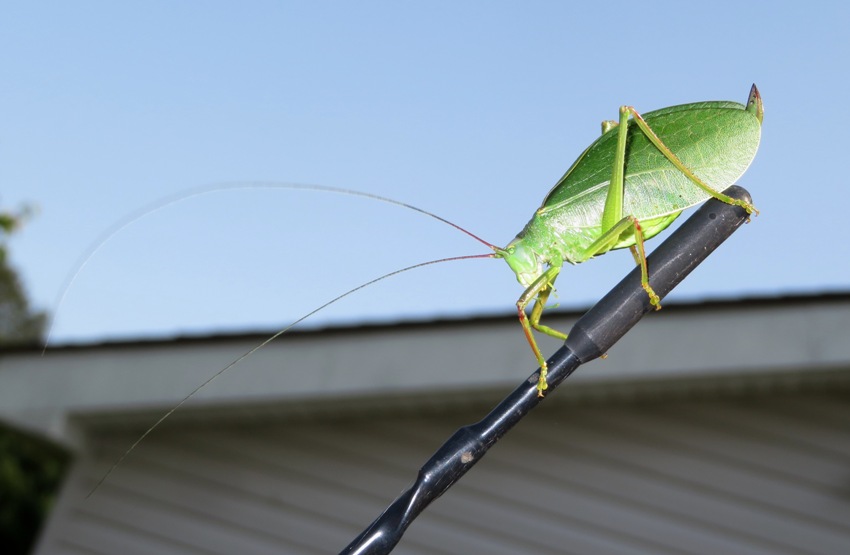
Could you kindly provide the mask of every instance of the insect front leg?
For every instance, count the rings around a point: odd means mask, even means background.
[[[560,339],[566,339],[567,335],[561,332],[540,324],[540,318],[546,302],[553,288],[554,282],[562,266],[551,266],[528,287],[519,298],[516,304],[520,321],[527,340],[536,358],[540,368],[537,388],[539,397],[543,397],[543,393],[548,387],[546,379],[548,372],[547,364],[533,336],[532,328]],[[533,300],[535,303],[529,318],[526,314],[526,308]]]
[[[555,277],[549,283],[549,287],[545,288],[539,292],[536,299],[529,318],[529,323],[533,329],[560,340],[566,340],[567,334],[540,323],[541,316],[550,295],[554,290],[554,285]]]

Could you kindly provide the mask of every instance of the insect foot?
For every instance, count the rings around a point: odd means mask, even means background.
[[[660,298],[654,291],[648,283],[646,284],[642,284],[643,289],[647,292],[650,300],[650,304],[657,310],[661,310]]]
[[[538,391],[537,395],[540,399],[544,397],[544,391],[548,388],[547,377],[548,373],[548,369],[545,363],[540,367],[540,373],[538,381],[537,389]]]
[[[759,210],[752,204],[748,202],[742,202],[741,206],[747,211],[748,215],[752,215],[759,216],[760,214]],[[749,217],[746,222],[749,223]]]
[[[760,214],[759,210],[752,204],[748,202],[744,202],[740,205],[747,211],[748,216],[744,222],[748,224],[751,220],[749,216],[753,215],[757,216],[761,215]]]

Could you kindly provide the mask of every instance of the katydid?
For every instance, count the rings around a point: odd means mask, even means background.
[[[409,270],[444,261],[477,258],[504,258],[525,290],[516,303],[520,324],[540,368],[537,387],[539,397],[547,388],[547,366],[531,330],[565,340],[567,335],[540,323],[541,315],[564,263],[577,264],[607,252],[628,247],[641,270],[641,282],[653,306],[660,309],[660,299],[650,286],[644,242],[664,230],[686,209],[712,197],[744,208],[749,214],[758,213],[753,205],[721,194],[745,172],[757,152],[764,109],[758,90],[753,84],[746,105],[727,101],[712,101],[680,105],[652,111],[642,116],[631,106],[620,107],[619,121],[602,122],[603,134],[583,152],[551,190],[524,229],[504,249],[487,242],[467,230],[435,214],[409,204],[369,193],[331,187],[290,184],[251,184],[205,188],[160,201],[119,223],[87,253],[65,287],[58,304],[81,269],[105,242],[121,229],[150,213],[180,201],[214,191],[238,188],[284,188],[352,195],[397,205],[436,219],[467,234],[491,249],[494,253],[447,258],[417,264],[375,278],[336,297],[290,324],[213,374],[167,412],[137,439],[96,484],[92,493],[149,433],[210,382],[296,325],[335,302],[374,283]],[[525,310],[534,301],[530,316]]]
[[[641,268],[643,286],[656,310],[660,307],[660,300],[649,284],[644,242],[669,226],[683,210],[713,197],[730,204],[740,205],[750,214],[757,212],[751,204],[728,197],[720,192],[734,183],[750,165],[759,146],[763,107],[757,87],[753,85],[746,105],[725,101],[702,102],[664,108],[641,115],[631,106],[620,107],[619,122],[604,122],[602,135],[582,153],[549,193],[526,226],[506,248],[495,249],[496,257],[504,258],[525,290],[516,303],[523,330],[540,367],[538,396],[547,389],[545,360],[533,336],[532,328],[555,338],[566,339],[566,334],[540,324],[541,315],[564,263],[578,264],[609,251],[628,247]],[[526,308],[534,300],[530,315],[526,315]]]

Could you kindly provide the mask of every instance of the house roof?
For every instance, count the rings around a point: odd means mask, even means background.
[[[460,403],[491,403],[501,398],[537,368],[514,316],[491,317],[338,327],[288,333],[240,362],[194,396],[173,418],[184,422],[222,418],[260,418],[271,413],[296,418],[356,410],[420,410]],[[745,392],[754,388],[832,387],[850,382],[850,293],[831,293],[665,305],[665,309],[644,319],[611,350],[608,357],[580,369],[554,396],[561,400],[626,398],[644,395],[672,395]],[[269,337],[270,333],[242,333],[104,342],[51,347],[43,358],[39,347],[4,350],[0,362],[0,418],[67,442],[74,440],[74,426],[142,426],[177,403],[215,373]],[[556,329],[569,330],[579,313],[556,313],[546,321]],[[540,341],[543,352],[553,352],[561,343],[545,338]]]

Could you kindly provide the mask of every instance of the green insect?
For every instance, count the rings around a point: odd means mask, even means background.
[[[99,487],[143,439],[188,400],[222,374],[314,314],[345,297],[379,281],[421,267],[446,261],[477,258],[504,258],[525,289],[516,304],[523,330],[541,369],[537,387],[540,397],[547,388],[547,366],[533,336],[532,329],[563,340],[566,334],[540,324],[540,318],[564,263],[576,264],[615,249],[630,248],[642,274],[642,284],[653,306],[660,309],[660,299],[650,286],[643,242],[667,228],[683,211],[712,197],[757,213],[752,205],[721,194],[747,170],[759,146],[763,108],[758,89],[752,86],[747,105],[724,101],[702,102],[659,109],[641,116],[633,107],[621,107],[619,122],[603,122],[603,135],[587,148],[555,185],[523,230],[504,248],[497,247],[447,219],[406,203],[365,192],[322,186],[290,184],[249,184],[204,188],[164,199],[117,223],[85,256],[62,291],[56,311],[77,275],[101,246],[120,230],[148,214],[181,201],[214,191],[247,188],[266,188],[304,190],[358,196],[407,208],[463,231],[495,252],[447,258],[420,263],[385,274],[339,295],[291,323],[213,374],[161,417],[140,436],[96,483],[89,496]],[[533,300],[534,305],[529,316],[525,311]]]
[[[758,212],[751,204],[727,197],[720,192],[736,182],[749,166],[759,146],[763,107],[759,92],[753,84],[746,106],[726,101],[699,102],[664,108],[641,115],[631,106],[620,107],[619,122],[609,121],[602,124],[603,134],[583,152],[549,193],[524,229],[504,249],[494,248],[496,257],[504,258],[525,290],[517,302],[520,323],[541,369],[537,388],[541,397],[548,386],[546,362],[533,336],[532,328],[558,339],[566,339],[566,334],[541,324],[540,318],[564,263],[578,264],[609,251],[628,247],[642,270],[642,284],[655,308],[660,309],[660,300],[649,284],[644,242],[666,228],[687,208],[713,197],[724,202],[741,206],[750,214]],[[534,304],[529,316],[525,310],[533,300]]]

